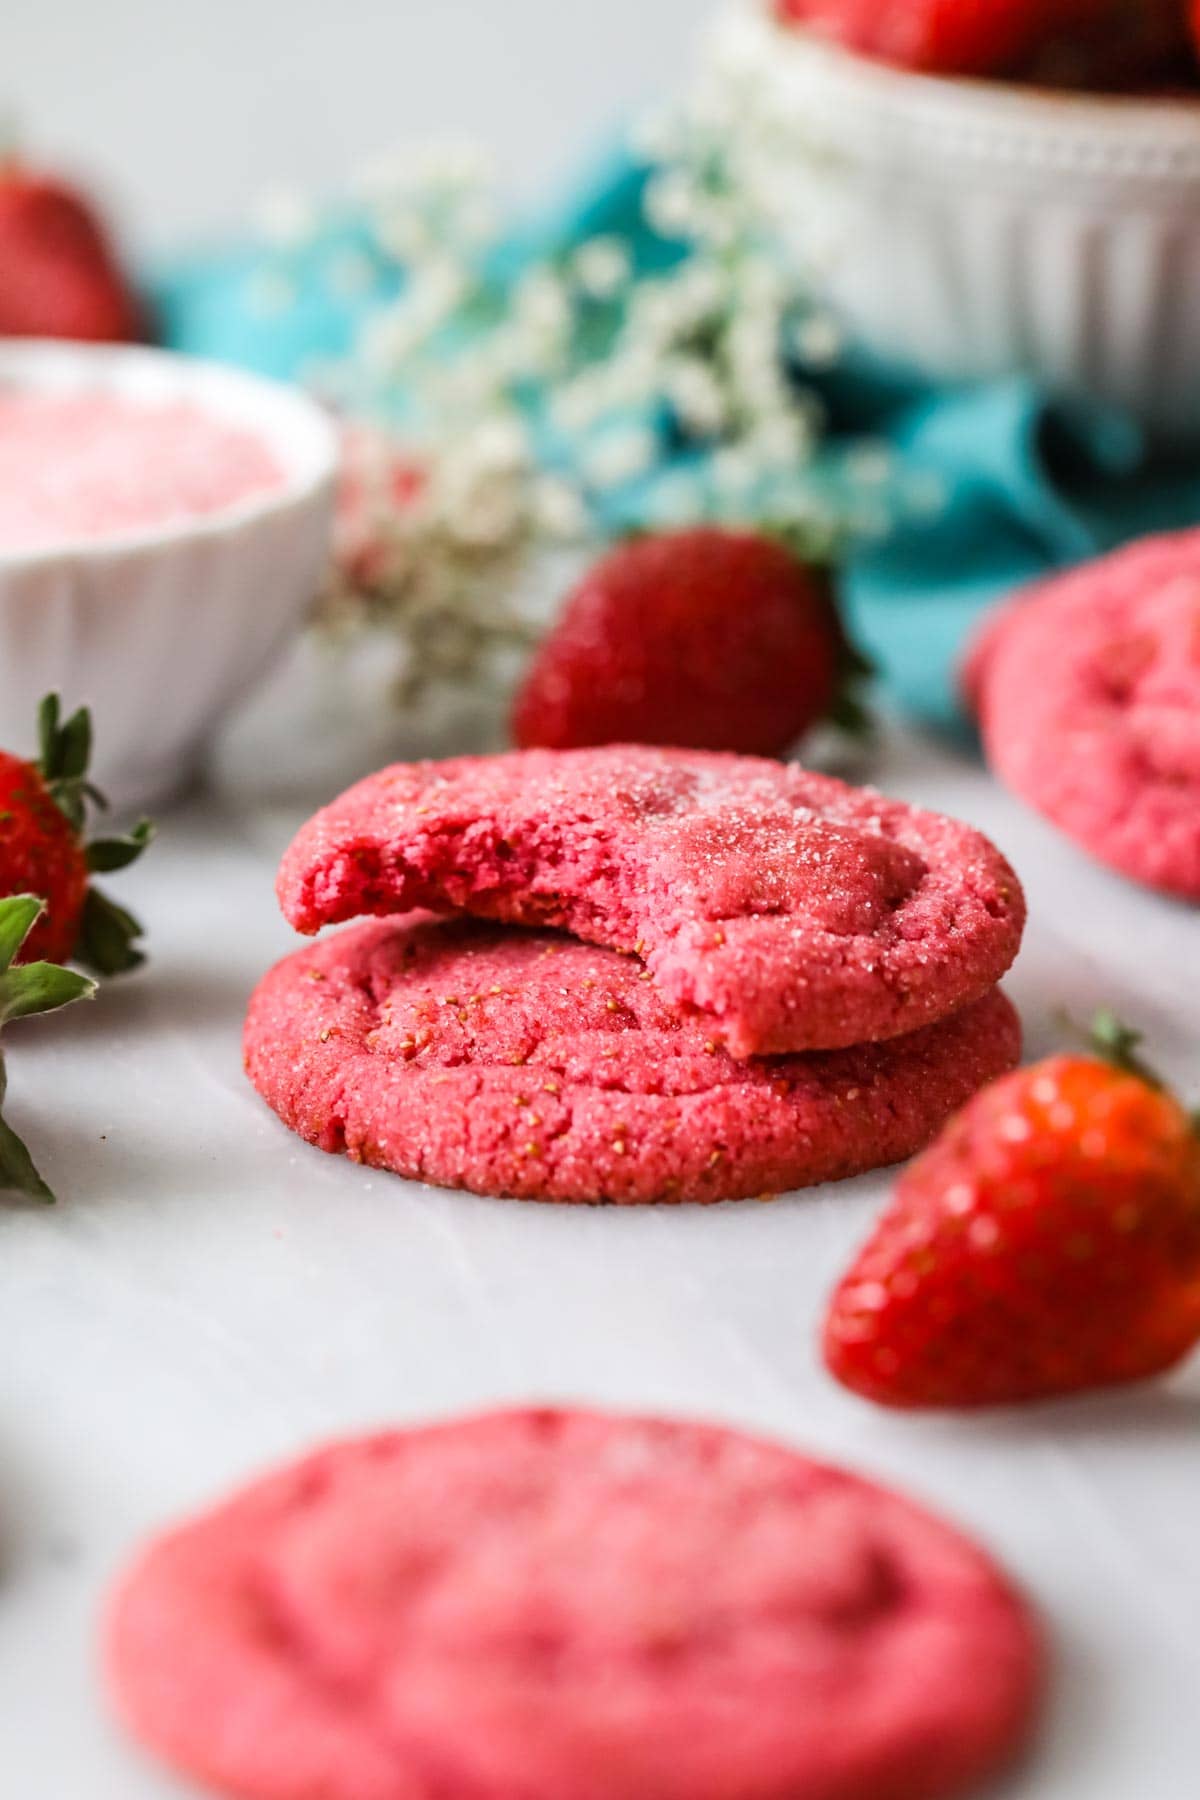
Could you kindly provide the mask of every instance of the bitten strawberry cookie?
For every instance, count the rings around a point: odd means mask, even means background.
[[[527,925],[547,925],[643,958],[665,1000],[738,1057],[852,1045],[913,1031],[983,996],[1002,976],[1016,955],[1024,920],[1023,892],[1012,870],[988,840],[963,824],[799,768],[747,757],[624,746],[395,765],[356,785],[305,825],[283,859],[277,890],[286,916],[302,932],[365,914],[459,910]]]
[[[1042,585],[986,625],[966,666],[965,687],[979,719],[988,761],[1006,783],[1101,861],[1150,886],[1200,901],[1200,530],[1149,539]]]
[[[550,1410],[501,1413],[337,1444],[271,1476],[150,1546],[117,1593],[106,1634],[110,1687],[133,1734],[178,1770],[246,1800],[660,1800],[947,1800],[1010,1761],[1026,1741],[1042,1684],[1038,1632],[1024,1604],[987,1556],[952,1529],[889,1492],[770,1444],[704,1425]]]
[[[368,923],[295,953],[268,974],[251,1001],[245,1032],[246,1069],[262,1096],[289,1126],[318,1147],[422,1181],[489,1194],[555,1201],[713,1201],[787,1191],[899,1161],[924,1146],[954,1109],[1019,1055],[1019,1027],[1010,1003],[995,991],[948,1020],[883,1044],[740,1065],[706,1037],[704,1026],[673,1014],[636,961],[548,934],[519,932],[471,920]]]

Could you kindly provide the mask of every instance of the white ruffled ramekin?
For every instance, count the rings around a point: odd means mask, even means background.
[[[286,473],[283,486],[208,517],[56,550],[0,552],[0,746],[31,751],[37,706],[42,694],[58,689],[68,709],[86,702],[93,709],[96,737],[93,776],[118,810],[127,812],[163,798],[187,780],[217,724],[264,673],[304,618],[322,580],[329,554],[338,451],[336,431],[320,407],[301,392],[224,367],[149,349],[9,341],[0,347],[0,384],[61,392],[106,389],[146,403],[186,399],[217,418],[258,433]]]
[[[866,348],[930,378],[954,381],[1031,370],[1057,390],[1119,403],[1165,436],[1200,438],[1200,102],[1068,94],[913,74],[850,54],[811,35],[777,24],[760,0],[740,6],[719,24],[713,46],[716,69],[742,96],[739,129],[749,132],[790,243]]]

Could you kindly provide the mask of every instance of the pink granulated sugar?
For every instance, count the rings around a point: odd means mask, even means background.
[[[638,961],[571,940],[462,918],[456,920],[366,923],[296,952],[266,976],[251,1001],[245,1029],[246,1069],[259,1092],[289,1126],[318,1147],[428,1183],[529,1200],[632,1203],[730,1200],[781,1192],[857,1174],[914,1155],[980,1086],[1016,1065],[1020,1027],[1010,1003],[996,990],[949,1018],[881,1044],[738,1063],[708,1038],[703,1024],[673,1014]]]
[[[756,758],[622,746],[603,749],[542,751],[391,767],[357,785],[308,822],[284,857],[277,888],[285,914],[303,932],[363,914],[459,910],[527,925],[547,925],[643,958],[665,1000],[739,1057],[843,1046],[907,1033],[980,997],[1000,979],[1017,953],[1024,921],[1023,891],[1008,863],[985,837],[963,824],[796,767]]]
[[[0,389],[0,552],[48,549],[139,532],[218,514],[282,486],[285,476],[267,444],[256,433],[227,423],[190,402],[142,403],[105,391],[65,395],[41,391]]]
[[[989,762],[1001,779],[1098,859],[1140,882],[1186,899],[1200,900],[1200,530],[1151,538],[1041,585],[989,620],[981,631],[963,673],[967,699],[977,712]]]
[[[110,1612],[106,1650],[110,1685],[127,1726],[170,1765],[239,1800],[950,1800],[1008,1763],[1027,1741],[1043,1687],[1039,1633],[1026,1605],[986,1554],[946,1524],[884,1489],[775,1445],[703,1424],[554,1410],[505,1412],[335,1444],[273,1474],[149,1546],[124,1582]]]

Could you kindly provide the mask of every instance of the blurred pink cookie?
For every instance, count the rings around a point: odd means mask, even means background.
[[[794,766],[754,758],[632,747],[534,752],[389,767],[352,788],[305,826],[283,859],[277,891],[288,919],[304,933],[362,914],[459,910],[516,923],[560,927],[586,941],[642,956],[665,1000],[738,1057],[841,1046],[899,1035],[949,1014],[990,990],[1016,955],[1024,920],[1022,889],[1004,859],[983,836],[964,825]]]
[[[546,1410],[502,1413],[337,1444],[265,1479],[148,1547],[118,1591],[107,1626],[107,1667],[114,1697],[131,1731],[176,1770],[244,1800],[947,1800],[1008,1762],[1026,1741],[1039,1696],[1041,1664],[1037,1631],[1025,1606],[987,1556],[950,1528],[889,1492],[770,1444],[696,1424]]]
[[[967,662],[963,685],[979,719],[988,761],[1003,780],[1098,859],[1147,885],[1193,900],[1200,899],[1200,530],[1148,539],[1036,588],[987,622]]]
[[[313,1144],[418,1180],[490,1194],[554,1201],[713,1201],[781,1192],[891,1164],[916,1152],[972,1093],[1019,1058],[1020,1031],[1013,1008],[996,990],[948,1019],[886,1043],[743,1064],[706,1037],[704,1026],[673,1014],[637,961],[571,940],[468,920],[424,920],[364,924],[294,953],[268,974],[252,998],[245,1028],[246,1068],[255,1086],[284,1122]]]

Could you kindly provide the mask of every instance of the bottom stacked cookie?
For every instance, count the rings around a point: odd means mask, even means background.
[[[284,1122],[313,1144],[414,1179],[489,1194],[553,1201],[716,1201],[780,1192],[865,1172],[912,1156],[973,1092],[1018,1061],[1021,1028],[1009,1002],[996,990],[946,1020],[880,1044],[739,1063],[706,1039],[703,1025],[672,1013],[637,960],[561,937],[461,919],[415,918],[356,926],[292,954],[267,974],[251,1001],[245,1032],[246,1068],[255,1086]]]
[[[338,1444],[273,1475],[149,1547],[121,1588],[109,1619],[109,1682],[134,1734],[173,1765],[242,1800],[942,1800],[986,1776],[1023,1746],[1038,1705],[1042,1661],[1037,1630],[1024,1604],[986,1555],[951,1529],[887,1491],[773,1445],[710,1426],[572,1412],[525,1410]]]

